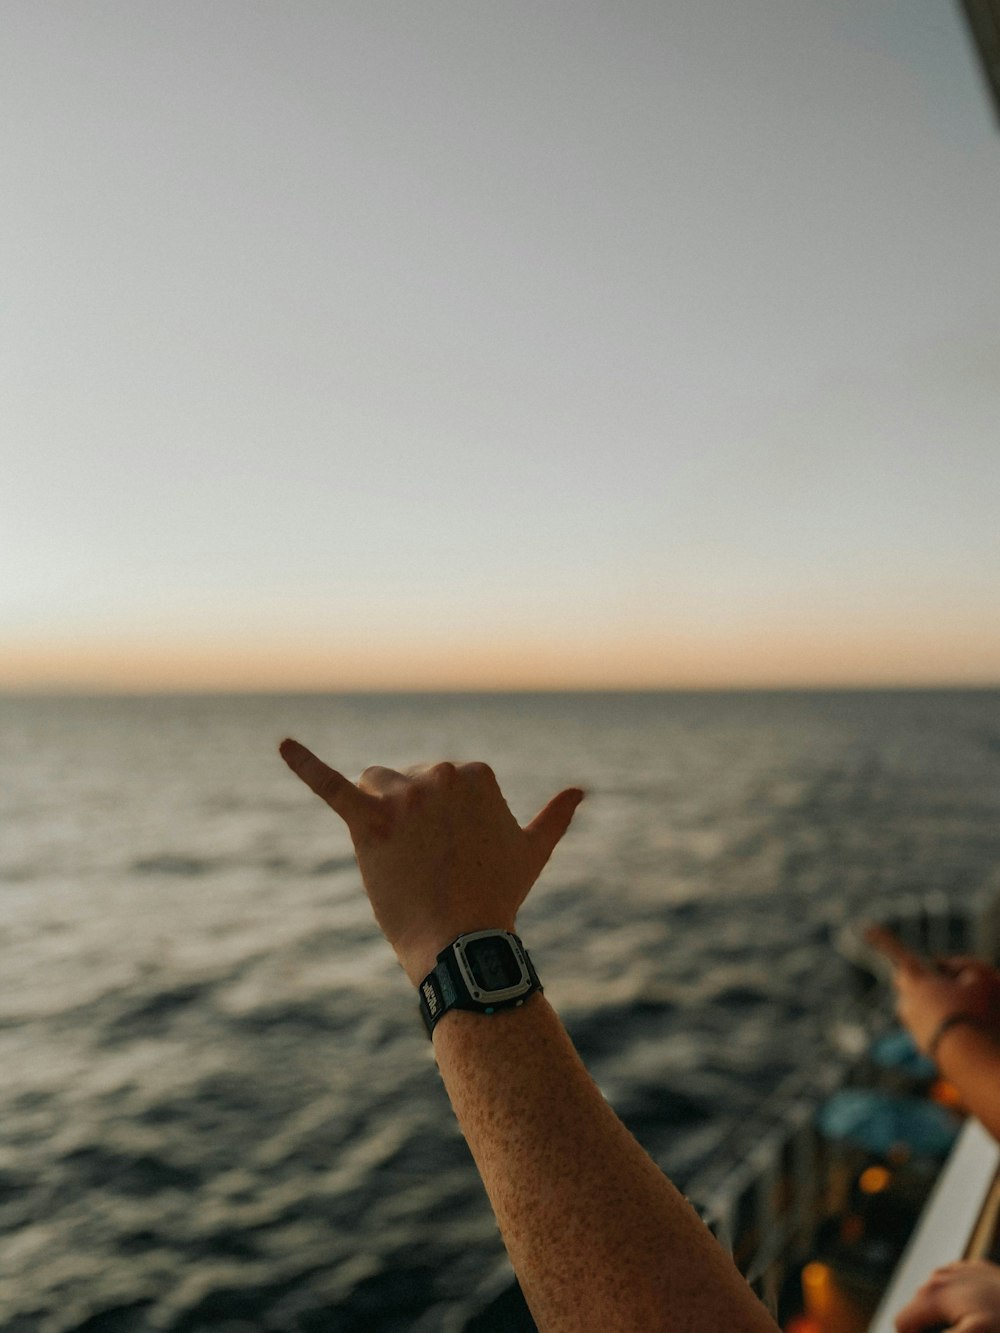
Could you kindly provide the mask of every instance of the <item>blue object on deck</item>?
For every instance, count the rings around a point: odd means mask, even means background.
[[[936,1065],[921,1052],[907,1031],[901,1029],[883,1035],[874,1042],[870,1051],[871,1059],[881,1068],[900,1073],[915,1079],[932,1079],[936,1073]]]
[[[961,1124],[951,1112],[935,1104],[915,1097],[901,1096],[873,1090],[849,1089],[832,1095],[819,1110],[818,1121],[820,1132],[828,1139],[851,1143],[875,1155],[884,1156],[894,1150],[905,1146],[913,1156],[944,1157],[952,1147]]]

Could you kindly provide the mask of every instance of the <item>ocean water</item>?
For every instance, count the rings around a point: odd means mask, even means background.
[[[844,972],[829,943],[831,928],[914,889],[973,894],[1000,865],[1000,692],[0,699],[0,1326],[9,1333],[298,1330],[450,1333],[507,1272],[501,1241],[435,1070],[409,985],[374,927],[343,827],[284,769],[274,747],[290,733],[351,774],[375,761],[395,767],[444,757],[490,761],[522,822],[562,785],[583,784],[589,797],[520,916],[520,927],[551,997],[606,1095],[647,1148],[683,1185],[762,1098],[818,1041]]]

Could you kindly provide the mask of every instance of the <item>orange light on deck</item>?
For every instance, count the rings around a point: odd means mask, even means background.
[[[810,1315],[795,1316],[785,1327],[785,1333],[823,1333],[821,1323]]]
[[[932,1084],[928,1094],[931,1100],[939,1105],[952,1109],[965,1109],[961,1095],[956,1087],[945,1079],[938,1079]]]
[[[804,1302],[810,1316],[820,1316],[825,1313],[829,1305],[832,1288],[832,1274],[828,1265],[815,1261],[807,1264],[802,1270],[801,1277]]]
[[[807,1314],[823,1333],[865,1333],[869,1322],[866,1314],[855,1306],[853,1302],[837,1286],[833,1271],[827,1264],[814,1260],[804,1267],[801,1274],[803,1301]]]
[[[892,1177],[890,1172],[885,1167],[874,1165],[865,1169],[859,1178],[858,1184],[862,1192],[869,1195],[874,1195],[882,1192],[890,1185]]]

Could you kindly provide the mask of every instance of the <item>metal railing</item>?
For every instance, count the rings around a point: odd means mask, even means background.
[[[863,922],[836,931],[838,952],[856,974],[857,992],[845,998],[831,1024],[831,1041],[810,1066],[783,1081],[739,1135],[740,1144],[730,1140],[720,1145],[715,1158],[730,1165],[706,1169],[687,1185],[686,1194],[773,1314],[777,1312],[778,1294],[787,1273],[807,1258],[825,1217],[823,1191],[830,1164],[830,1149],[816,1129],[816,1111],[837,1090],[863,1080],[872,1041],[894,1023],[887,968],[863,939]],[[957,899],[942,892],[905,895],[873,907],[871,917],[891,927],[913,951],[929,956],[966,951],[996,962],[1000,956],[1000,875],[978,894]]]

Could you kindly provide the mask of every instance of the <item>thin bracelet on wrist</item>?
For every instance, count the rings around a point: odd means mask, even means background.
[[[982,1020],[973,1014],[965,1012],[957,1012],[949,1015],[942,1019],[935,1030],[927,1046],[927,1055],[936,1062],[938,1049],[941,1041],[948,1031],[959,1025],[968,1025],[982,1030],[984,1026]]]

